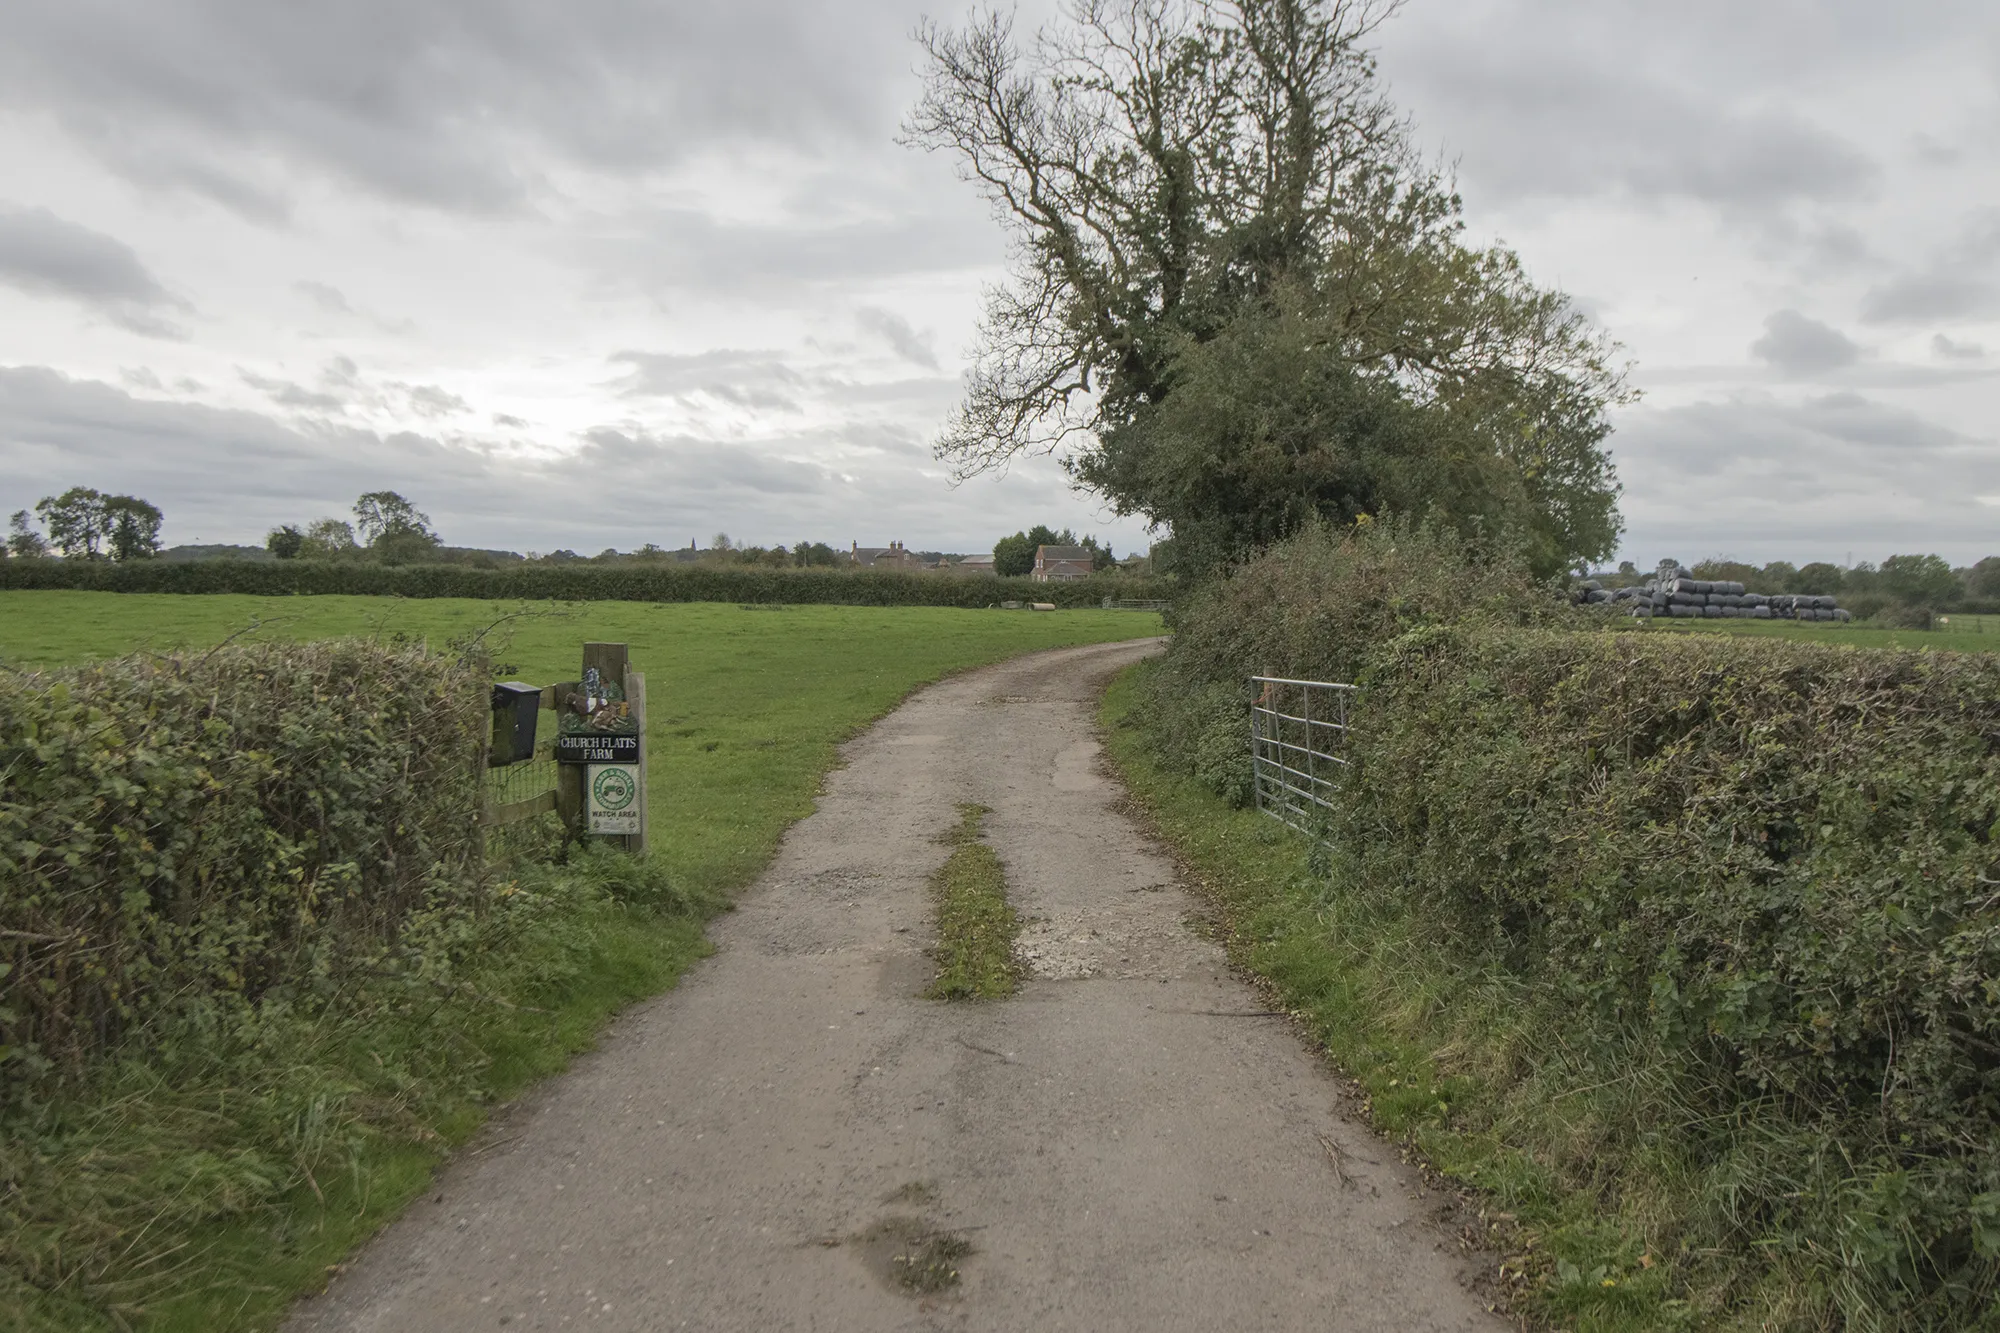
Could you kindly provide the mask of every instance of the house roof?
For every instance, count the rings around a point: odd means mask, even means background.
[[[994,558],[989,552],[987,554],[974,554],[965,556],[958,562],[962,564],[994,564]]]
[[[1045,545],[1037,548],[1037,559],[1043,561],[1091,561],[1092,553],[1088,548],[1069,546],[1051,546]]]

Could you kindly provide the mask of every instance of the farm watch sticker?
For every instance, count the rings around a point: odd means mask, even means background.
[[[595,764],[588,767],[586,789],[589,832],[596,834],[638,834],[641,829],[642,811],[639,799],[639,780],[636,766],[625,764]]]

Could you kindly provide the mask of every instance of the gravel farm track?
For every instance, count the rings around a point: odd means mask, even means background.
[[[814,814],[794,826],[762,880],[710,931],[718,950],[669,993],[625,1013],[591,1054],[505,1111],[441,1173],[434,1189],[291,1317],[288,1333],[450,1333],[504,1329],[701,1330],[1468,1330],[1506,1327],[1466,1285],[1470,1261],[1434,1218],[1439,1198],[1395,1152],[1342,1112],[1340,1085],[1188,919],[1197,911],[1168,856],[1128,814],[1099,757],[1095,706],[1108,676],[1157,648],[1157,640],[1049,651],[961,675],[924,690],[847,746]],[[966,1005],[924,1000],[932,917],[927,889],[963,802],[990,806],[985,835],[1005,866],[1029,977],[1012,999]],[[913,1291],[910,1260],[943,1253],[957,1282]]]

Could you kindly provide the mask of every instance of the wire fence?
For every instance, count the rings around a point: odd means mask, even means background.
[[[1294,828],[1317,838],[1325,825],[1327,813],[1335,809],[1339,780],[1349,761],[1343,755],[1349,729],[1349,707],[1356,688],[1350,684],[1252,676],[1260,691],[1251,708],[1251,752],[1255,798],[1258,809]]]

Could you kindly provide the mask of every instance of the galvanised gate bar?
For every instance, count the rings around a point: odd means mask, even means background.
[[[1340,754],[1345,748],[1349,724],[1349,701],[1356,687],[1351,684],[1251,676],[1259,691],[1251,709],[1251,734],[1254,792],[1258,809],[1303,832],[1317,837],[1325,822],[1324,811],[1332,811],[1340,775],[1349,762]]]

